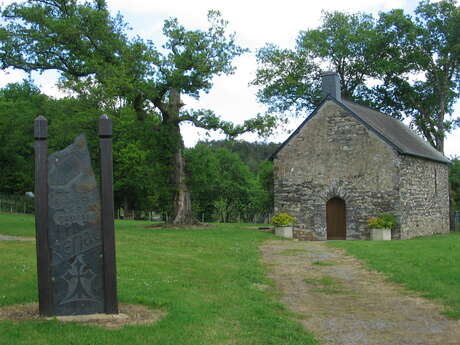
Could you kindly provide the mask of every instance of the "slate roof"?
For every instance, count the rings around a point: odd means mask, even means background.
[[[451,163],[447,158],[416,134],[407,126],[399,120],[365,106],[342,99],[341,103],[334,98],[328,95],[316,109],[291,135],[273,154],[270,159],[274,159],[279,151],[288,143],[311,118],[315,116],[318,111],[327,100],[332,100],[348,112],[360,122],[384,141],[395,149],[398,153],[427,159],[447,164]]]

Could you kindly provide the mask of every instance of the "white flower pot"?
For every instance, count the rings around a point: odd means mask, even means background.
[[[292,239],[293,237],[293,227],[291,226],[285,226],[283,227],[275,227],[275,235],[278,236],[279,236]]]
[[[391,229],[379,229],[371,228],[370,231],[370,239],[373,240],[391,240]]]

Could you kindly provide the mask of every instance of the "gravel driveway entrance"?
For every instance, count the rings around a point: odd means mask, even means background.
[[[291,312],[298,314],[298,321],[315,334],[322,344],[337,345],[460,345],[460,321],[448,319],[440,314],[441,307],[408,291],[396,284],[386,282],[382,274],[370,272],[356,259],[344,254],[342,250],[327,248],[323,242],[295,241],[268,241],[262,247],[263,262],[269,267],[269,275],[275,282],[282,295],[281,300]]]

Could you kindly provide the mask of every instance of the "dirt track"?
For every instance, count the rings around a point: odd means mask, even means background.
[[[450,320],[439,313],[443,308],[396,285],[385,281],[382,274],[367,271],[358,260],[345,254],[342,250],[328,248],[322,242],[270,241],[262,246],[263,262],[269,266],[269,275],[275,282],[282,295],[281,300],[291,312],[298,314],[298,321],[317,336],[322,344],[333,345],[460,345],[460,321]]]
[[[28,237],[19,237],[15,236],[3,235],[0,234],[0,240],[4,240],[19,241],[34,241],[35,239],[36,238]]]

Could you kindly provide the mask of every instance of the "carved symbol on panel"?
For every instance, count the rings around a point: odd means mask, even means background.
[[[98,297],[94,295],[91,291],[91,282],[96,276],[88,264],[84,262],[82,255],[77,255],[73,260],[72,264],[71,269],[60,277],[65,280],[68,285],[68,290],[67,294],[61,302],[59,303],[60,305],[72,302],[89,301],[93,301],[95,302],[100,301]]]

